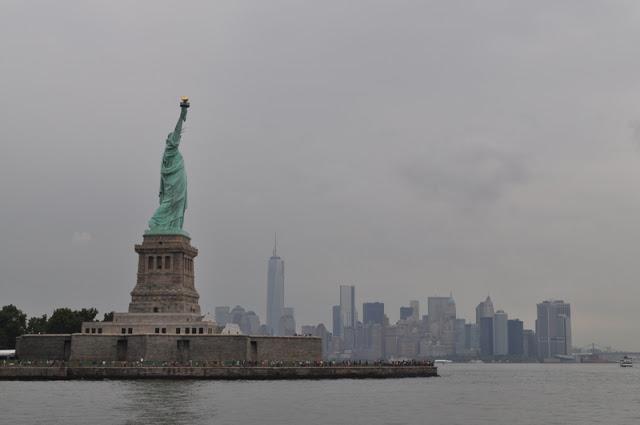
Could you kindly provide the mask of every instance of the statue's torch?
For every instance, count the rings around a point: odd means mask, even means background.
[[[186,123],[186,117],[188,108],[190,107],[189,98],[186,96],[182,96],[180,99],[181,114],[180,116],[182,121]]]

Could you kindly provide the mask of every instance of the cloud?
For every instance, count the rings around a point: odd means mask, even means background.
[[[93,237],[91,233],[82,231],[75,231],[72,236],[72,245],[77,246],[84,246],[88,245],[91,241]]]
[[[640,147],[640,120],[636,120],[629,123],[629,127],[630,127],[632,131],[632,135],[631,135],[633,143],[638,147]]]
[[[425,200],[439,201],[465,207],[470,207],[491,204],[499,201],[512,186],[524,183],[527,179],[527,168],[524,159],[519,155],[488,147],[475,147],[470,149],[461,149],[450,152],[437,152],[433,155],[420,157],[410,161],[400,168],[400,174],[414,191]]]

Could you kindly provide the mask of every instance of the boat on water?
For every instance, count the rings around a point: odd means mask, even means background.
[[[629,356],[624,356],[620,361],[620,366],[623,367],[633,367],[633,363],[632,358],[628,357]]]
[[[15,357],[15,350],[13,349],[11,350],[0,350],[0,359],[14,359]]]
[[[446,364],[453,363],[451,360],[441,359],[436,359],[435,361],[434,359],[434,364],[438,364],[442,365]]]
[[[589,355],[580,357],[580,363],[590,364],[611,363],[615,363],[615,361],[613,360],[609,360],[597,354],[593,354]]]

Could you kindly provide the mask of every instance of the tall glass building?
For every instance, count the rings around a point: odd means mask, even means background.
[[[273,254],[270,258],[268,264],[268,277],[267,300],[267,326],[271,335],[282,335],[283,331],[280,327],[281,317],[283,316],[284,302],[284,262],[277,254],[277,243],[274,243]]]
[[[412,320],[416,322],[420,320],[420,314],[419,301],[415,300],[410,300],[409,305],[412,309],[413,310],[412,315]]]
[[[378,302],[373,302],[369,303],[363,303],[363,324],[375,324],[384,325],[384,303]]]
[[[524,356],[523,322],[518,319],[509,319],[508,322],[508,337],[509,355],[514,356]]]
[[[493,324],[493,352],[494,356],[503,356],[508,354],[508,314],[501,310],[497,310],[499,311],[495,312]]]
[[[539,359],[546,359],[553,358],[557,356],[566,356],[571,354],[571,319],[570,304],[560,300],[548,300],[537,304],[536,332],[538,347]]]
[[[476,308],[476,324],[480,326],[481,319],[488,317],[494,317],[494,309],[492,301],[490,297],[491,296],[487,296],[486,300],[478,304]]]
[[[483,357],[489,357],[493,356],[493,349],[494,345],[493,340],[493,317],[481,317],[480,320],[480,355]]]
[[[336,305],[332,307],[332,325],[333,335],[336,336],[342,336],[342,330],[341,315],[340,306]]]
[[[340,285],[340,304],[341,320],[341,324],[343,328],[355,328],[357,318],[355,304],[355,286],[349,285]]]

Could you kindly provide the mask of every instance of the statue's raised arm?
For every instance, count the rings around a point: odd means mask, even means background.
[[[190,105],[188,97],[182,96],[180,105],[181,109],[180,115],[176,124],[175,128],[173,132],[169,134],[167,142],[168,144],[170,143],[177,148],[179,144],[181,139],[182,129],[182,125],[186,120],[187,112]]]
[[[186,120],[187,112],[190,105],[188,97],[183,96],[182,98],[181,96],[181,104],[180,102],[181,111],[180,116],[176,125],[176,132],[181,131],[182,127],[182,123],[187,121]]]
[[[149,228],[146,233],[157,234],[186,234],[182,229],[185,211],[187,207],[187,180],[183,158],[178,149],[180,143],[182,131],[182,123],[186,121],[187,111],[190,105],[188,97],[182,97],[180,105],[181,109],[180,116],[173,132],[169,134],[167,139],[161,167],[161,177],[159,197],[160,204],[149,222]]]

